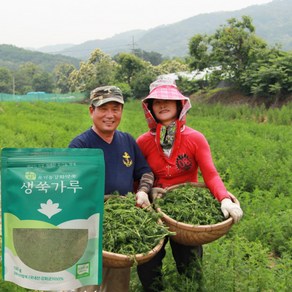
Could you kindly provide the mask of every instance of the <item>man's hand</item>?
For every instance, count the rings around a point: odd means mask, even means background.
[[[150,206],[150,202],[148,196],[148,194],[147,193],[143,191],[140,191],[136,193],[136,206],[143,208],[145,208],[149,206]]]
[[[243,215],[243,212],[239,205],[236,205],[238,204],[232,202],[231,199],[226,198],[221,201],[221,209],[225,218],[227,218],[230,216],[233,218],[234,222],[235,223],[236,223],[240,220]]]
[[[150,195],[153,202],[156,199],[162,198],[166,193],[166,190],[162,188],[157,187],[153,187],[151,190]]]

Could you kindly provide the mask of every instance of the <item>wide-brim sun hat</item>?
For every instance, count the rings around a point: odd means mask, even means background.
[[[179,91],[177,87],[174,79],[166,78],[159,78],[150,84],[150,91],[149,95],[142,101],[145,101],[149,99],[154,99],[173,100],[180,100],[189,101],[189,98],[185,96]]]
[[[178,89],[176,85],[175,80],[169,78],[161,77],[157,79],[157,80],[150,84],[150,92],[148,96],[142,100],[142,105],[144,112],[146,120],[151,131],[155,131],[157,124],[157,122],[148,106],[151,100],[157,99],[166,100],[181,101],[182,107],[179,117],[179,119],[183,125],[184,123],[185,125],[186,115],[191,106],[190,99],[182,94]]]

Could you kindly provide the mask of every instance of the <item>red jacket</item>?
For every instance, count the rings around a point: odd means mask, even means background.
[[[229,198],[228,193],[213,163],[209,145],[203,134],[195,130],[184,125],[180,127],[180,125],[184,123],[177,121],[177,129],[174,143],[170,157],[167,157],[163,152],[159,139],[156,142],[156,134],[159,138],[160,129],[162,124],[157,124],[156,133],[150,131],[140,136],[137,140],[137,142],[143,153],[155,176],[154,186],[165,188],[177,184],[188,182],[198,182],[198,169],[200,169],[205,183],[215,197],[220,201],[225,198]]]

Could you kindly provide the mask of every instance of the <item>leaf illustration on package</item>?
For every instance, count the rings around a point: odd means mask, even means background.
[[[53,203],[52,200],[49,199],[46,203],[41,203],[41,208],[37,210],[47,216],[49,219],[53,216],[63,210],[57,207],[59,207],[59,203]]]

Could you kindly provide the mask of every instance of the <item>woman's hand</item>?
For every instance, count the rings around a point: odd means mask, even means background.
[[[233,218],[234,222],[235,223],[236,223],[242,218],[243,214],[243,212],[239,205],[235,203],[233,203],[231,199],[226,198],[221,201],[221,209],[225,218],[227,218],[230,216]]]
[[[156,199],[161,198],[166,194],[166,190],[162,188],[156,187],[154,187],[151,189],[150,196],[152,200],[152,202]]]

